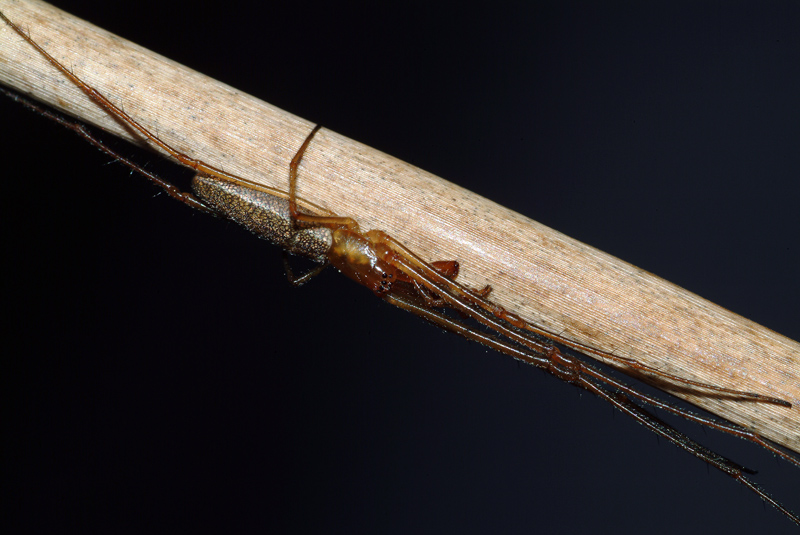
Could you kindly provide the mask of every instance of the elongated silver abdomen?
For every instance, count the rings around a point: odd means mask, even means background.
[[[198,197],[234,221],[242,225],[257,235],[277,245],[293,254],[303,256],[319,263],[326,263],[332,240],[330,230],[322,227],[302,229],[296,229],[291,220],[288,200],[258,189],[198,173],[192,181],[192,189]]]

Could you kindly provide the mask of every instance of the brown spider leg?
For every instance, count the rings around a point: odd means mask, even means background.
[[[440,308],[448,306],[448,301],[435,295],[426,287],[416,280],[411,279],[409,282],[413,283],[414,286],[418,293],[425,298],[426,303],[429,307]],[[481,296],[486,296],[491,292],[492,288],[489,284],[480,290],[470,290]],[[409,277],[403,277],[403,280],[407,279]]]
[[[428,306],[438,308],[447,306],[447,301],[433,293],[417,281],[406,276],[400,271],[398,279],[403,282],[409,282],[413,284],[418,294],[424,298]],[[456,280],[459,270],[459,265],[457,261],[432,261],[429,266],[440,274],[452,281]],[[492,289],[490,285],[486,285],[485,287],[479,290],[469,290],[484,298],[488,296]]]
[[[508,337],[524,345],[528,345],[527,339],[498,321],[503,321],[515,327],[528,331],[585,354],[625,365],[632,370],[648,373],[683,384],[713,391],[722,394],[729,394],[738,398],[770,403],[790,408],[792,403],[774,397],[722,387],[684,378],[677,375],[659,370],[628,358],[616,356],[570,340],[549,331],[533,326],[499,306],[484,299],[476,293],[441,275],[424,261],[392,237],[382,231],[373,230],[367,233],[367,237],[375,243],[376,249],[385,261],[394,265],[412,279],[417,279],[430,290],[446,300],[454,308],[461,310]]]
[[[723,456],[719,455],[703,446],[656,417],[621,394],[611,392],[587,380],[581,386],[603,398],[625,413],[631,416],[651,430],[723,472],[752,491],[800,527],[800,517],[785,507],[754,482],[745,476],[745,472],[754,473]]]
[[[400,272],[398,280],[405,282],[412,283],[417,292],[425,301],[428,307],[441,307],[446,306],[446,302],[438,296],[423,286],[417,281],[406,276]],[[451,280],[455,280],[458,275],[460,267],[457,261],[433,261],[430,266],[445,277]]]
[[[221,217],[220,213],[189,192],[185,192],[134,162],[114,151],[107,146],[89,130],[87,126],[79,122],[71,120],[62,115],[41,107],[28,99],[22,96],[0,87],[1,92],[31,110],[71,130],[88,142],[117,161],[122,163],[143,176],[164,190],[167,195],[185,204],[190,207],[211,215]]]
[[[285,192],[268,186],[256,185],[249,181],[237,177],[179,151],[166,143],[113,103],[97,90],[82,80],[69,69],[51,55],[19,27],[0,12],[0,19],[4,20],[16,33],[26,41],[93,101],[126,128],[159,148],[182,164],[193,169],[199,173],[233,182],[238,184],[256,188],[276,196],[285,198]]]
[[[438,309],[428,307],[419,296],[396,291],[391,293],[384,294],[383,299],[393,305],[412,313],[433,324],[445,330],[475,341],[519,360],[545,370],[549,368],[550,362],[544,355],[544,351],[539,351],[528,348],[521,348],[513,346],[493,335],[476,330],[465,324],[446,315]]]
[[[571,359],[568,363],[562,355],[559,362],[560,369],[570,369],[573,373],[586,375],[611,386],[631,397],[635,398],[654,407],[662,409],[693,422],[712,428],[755,443],[795,465],[800,467],[800,461],[793,456],[784,452],[772,445],[756,433],[737,425],[699,415],[638,391],[608,375],[577,359]],[[516,358],[524,360],[519,349],[504,343],[489,335],[480,333],[468,334],[468,327],[461,325],[457,333],[481,343]],[[539,355],[544,355],[549,350],[547,345],[537,341],[532,344],[527,344],[528,351],[532,351]],[[538,357],[538,361],[530,363],[538,367],[550,368],[550,360],[543,357]],[[456,322],[439,312],[427,311],[424,316],[435,314],[449,321]],[[422,305],[416,304],[416,314],[423,315],[420,311]],[[407,304],[406,308],[411,305],[408,297],[403,301]],[[448,330],[456,330],[455,329],[441,325]],[[569,381],[569,376],[563,378]],[[543,360],[548,364],[542,365]],[[433,321],[428,317],[424,318]],[[492,342],[487,341],[491,338]]]
[[[740,427],[697,415],[689,411],[681,409],[636,391],[579,361],[574,362],[580,362],[581,372],[607,383],[613,385],[631,396],[706,426],[753,442],[764,447],[773,453],[787,460],[796,466],[800,466],[800,461],[771,445],[758,434]],[[447,292],[447,288],[433,284],[432,290],[442,297],[456,310],[472,318],[515,342],[524,346],[537,353],[543,354],[547,352],[549,345],[511,329],[496,318],[490,315],[481,309],[476,309],[465,305]],[[723,389],[726,393],[730,393],[747,398],[755,397],[758,401],[765,396],[732,390]],[[396,264],[402,269],[408,268],[412,273],[416,273],[413,266],[403,262],[404,257],[398,256]],[[419,278],[427,288],[431,280],[425,278],[425,273],[418,273]],[[707,386],[714,390],[719,390],[711,385]]]
[[[455,281],[458,275],[460,268],[458,261],[432,261],[429,266],[452,281]],[[468,290],[484,298],[488,297],[492,290],[491,285],[487,285],[479,290],[470,289]]]
[[[569,383],[595,394],[660,436],[725,473],[748,488],[799,526],[800,518],[781,504],[760,487],[744,475],[752,471],[708,449],[630,400],[625,394],[631,394],[648,402],[653,399],[636,391],[578,360],[563,354],[555,346],[546,347],[543,352],[513,346],[492,335],[477,331],[437,310],[420,303],[418,297],[395,292],[382,297],[388,302],[410,312],[447,331],[455,333],[542,369]],[[654,399],[656,405],[682,416],[687,412]],[[621,388],[625,393],[615,392],[590,380],[593,378],[616,388]]]
[[[289,208],[292,219],[296,224],[299,222],[306,223],[310,226],[319,227],[324,227],[332,229],[345,228],[358,233],[359,229],[358,223],[353,219],[348,217],[330,216],[319,216],[301,213],[298,209],[297,204],[297,177],[298,167],[308,146],[315,135],[321,128],[321,125],[316,125],[308,135],[294,156],[290,163],[289,180]]]
[[[288,253],[284,250],[282,253],[282,260],[288,281],[295,287],[300,287],[323,271],[330,264],[324,263],[319,265],[311,269],[305,273],[299,276],[295,276],[288,260]]]
[[[18,26],[7,18],[1,11],[0,17],[18,34],[77,86],[110,115],[114,117],[127,126],[135,130],[145,138],[149,140],[172,156],[193,169],[215,175],[223,172],[187,156],[177,151],[159,139],[121,109],[112,103],[98,91],[81,80],[69,69],[53,57]]]
[[[735,424],[700,415],[688,410],[681,408],[652,396],[642,393],[607,375],[586,364],[581,362],[581,372],[596,379],[604,382],[631,397],[635,398],[656,408],[662,409],[688,420],[742,439],[748,440],[764,448],[794,465],[800,467],[800,459],[779,449],[771,444],[761,436],[750,430]]]
[[[426,305],[430,308],[441,308],[447,306],[448,302],[427,288],[415,279],[409,279],[418,294],[424,299]]]
[[[568,370],[572,373],[592,378],[613,387],[626,395],[637,399],[651,406],[665,410],[683,418],[716,430],[727,433],[740,438],[749,440],[788,461],[796,466],[800,467],[800,460],[782,451],[770,444],[758,434],[737,425],[697,414],[636,390],[592,366],[580,360],[560,354],[553,359],[559,362],[560,369]]]

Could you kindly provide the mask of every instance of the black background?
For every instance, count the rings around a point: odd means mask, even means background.
[[[3,169],[4,323],[3,509],[14,531],[180,531],[402,533],[640,532],[659,533],[789,533],[793,525],[750,492],[573,387],[431,327],[392,308],[331,271],[298,290],[285,283],[277,251],[234,227],[179,206],[75,137],[5,99],[0,100]],[[798,314],[800,127],[800,14],[794,3],[608,3],[605,7],[559,2],[520,9],[497,4],[452,7],[227,4],[213,9],[191,2],[62,2],[62,8],[273,104],[440,175],[563,232],[640,266],[794,339],[800,338]],[[741,441],[686,424],[682,427],[706,444],[761,472],[756,479],[796,511],[800,471]]]

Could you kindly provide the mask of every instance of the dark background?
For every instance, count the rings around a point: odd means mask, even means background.
[[[4,270],[3,433],[3,522],[18,531],[159,532],[528,533],[532,532],[789,533],[793,526],[749,491],[645,430],[600,401],[544,374],[444,333],[390,307],[330,270],[300,290],[285,282],[277,250],[233,226],[189,211],[73,136],[6,99],[0,99],[2,123]],[[792,338],[800,338],[798,319],[800,124],[800,13],[795,3],[670,2],[597,6],[560,2],[519,9],[496,3],[469,7],[354,7],[308,3],[229,4],[213,9],[191,2],[61,2],[61,8],[285,109],[419,166],[643,268]],[[756,480],[797,512],[800,471],[753,446],[686,423],[680,426],[704,443],[761,472]]]

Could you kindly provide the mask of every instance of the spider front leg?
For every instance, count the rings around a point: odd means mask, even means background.
[[[399,242],[381,230],[371,230],[364,235],[372,244],[377,254],[386,262],[393,265],[399,274],[397,278],[398,281],[412,284],[417,293],[429,308],[441,308],[449,306],[448,301],[443,298],[424,284],[425,278],[417,273],[412,273],[402,268],[402,262],[397,261],[402,257],[408,260],[407,256],[396,246]],[[426,271],[432,272],[454,283],[459,273],[460,264],[456,261],[438,261],[426,262],[415,257],[415,261],[419,262]],[[469,292],[482,299],[486,298],[493,289],[489,284],[478,290],[462,287],[465,291]]]

